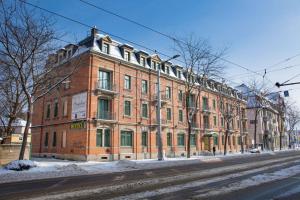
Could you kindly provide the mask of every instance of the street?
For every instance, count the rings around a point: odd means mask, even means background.
[[[296,151],[288,151],[271,154],[258,154],[246,157],[232,157],[222,161],[214,160],[203,163],[169,167],[147,170],[140,170],[107,174],[88,175],[80,176],[48,179],[0,184],[0,191],[1,194],[0,199],[109,199],[223,199],[299,199],[300,195],[300,152]]]

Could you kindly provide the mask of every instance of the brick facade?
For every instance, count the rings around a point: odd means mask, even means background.
[[[109,160],[157,158],[156,133],[156,87],[157,77],[156,70],[151,68],[151,62],[162,63],[158,55],[149,56],[146,52],[138,52],[128,45],[122,45],[113,41],[107,36],[93,35],[89,37],[94,43],[84,52],[77,56],[66,58],[64,62],[57,61],[58,69],[61,74],[65,74],[76,65],[77,70],[69,79],[56,90],[38,101],[34,106],[32,127],[32,151],[35,156],[44,156],[80,160]],[[162,129],[163,147],[165,155],[170,157],[186,155],[187,134],[186,109],[179,97],[179,90],[184,91],[184,81],[174,75],[177,67],[169,65],[170,74],[166,72],[161,75],[162,105]],[[200,91],[199,104],[193,125],[193,132],[195,136],[195,143],[191,149],[191,155],[198,155],[211,151],[214,145],[219,153],[224,149],[222,136],[225,130],[221,123],[221,115],[218,109],[218,93],[214,90],[206,88]],[[86,117],[82,119],[72,119],[72,101],[73,95],[87,92],[86,105]],[[235,119],[233,132],[229,139],[228,151],[235,152],[240,151],[240,130]],[[203,110],[203,97],[207,97],[208,108]],[[142,81],[147,82],[147,91],[142,93]],[[58,114],[54,118],[55,105],[58,105]],[[179,118],[179,114],[182,110],[183,116],[183,122]],[[240,99],[242,108],[246,107],[245,102]],[[145,58],[146,65],[143,66],[141,57]],[[171,112],[168,120],[167,111],[168,107]],[[50,105],[50,117],[46,115]],[[208,123],[204,124],[204,116],[208,119]],[[128,51],[129,61],[125,59]],[[147,106],[147,112],[141,108]],[[228,97],[227,102],[232,98],[239,97]],[[170,97],[167,91],[170,87]],[[108,46],[108,52],[104,52],[106,48]],[[95,48],[95,40],[98,48]],[[120,52],[117,56],[115,52]]]

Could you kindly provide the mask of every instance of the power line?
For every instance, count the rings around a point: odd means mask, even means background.
[[[267,70],[266,69],[267,73],[270,73],[280,71],[287,69],[288,69],[300,66],[300,64],[296,64],[294,65],[286,66],[273,69],[274,70]],[[253,73],[239,73],[241,74],[236,74],[232,76],[227,77],[229,78],[240,77],[240,78],[247,77]],[[257,72],[261,72],[265,71],[265,69],[260,69],[262,70],[258,70]],[[244,75],[246,76],[241,76]]]
[[[49,10],[36,5],[28,2],[22,1],[24,0],[18,0],[26,4],[41,10],[51,14],[54,15],[58,16],[66,20],[73,21],[71,22],[77,23],[83,26],[90,28],[94,28],[94,27],[79,21],[66,16],[60,14]],[[161,54],[162,55],[168,57],[172,57],[168,55],[159,51],[155,50],[152,49],[143,45],[131,41],[116,35],[110,33],[103,30],[100,31],[104,33],[105,34],[110,35],[116,38],[118,38],[125,41],[130,43],[148,50],[152,52]],[[223,79],[227,80],[228,81],[236,84],[240,84],[227,79],[223,77]],[[175,60],[181,63],[185,64],[183,61],[176,59]],[[60,40],[66,42],[68,41]]]
[[[26,4],[41,10],[48,13],[58,16],[62,18],[73,22],[89,28],[94,28],[94,27],[87,24],[71,18],[60,14],[49,10],[36,5],[28,2],[22,1],[24,0],[18,0]],[[102,29],[101,32],[103,32],[105,34],[110,35],[113,37],[118,38],[124,41],[128,42],[132,44],[148,50],[152,52],[161,54],[162,55],[168,57],[172,57],[168,55],[159,51],[155,50],[140,44],[129,40],[111,33],[107,32]],[[179,62],[184,63],[183,61],[176,59],[175,60]]]
[[[189,45],[184,41],[176,38],[157,30],[150,27],[142,24],[138,22],[123,16],[111,11],[104,8],[91,3],[84,0],[80,0],[81,2],[93,7],[97,9],[112,15],[122,19],[126,21],[128,21],[134,24],[139,26],[163,36],[167,38],[173,40],[171,41],[176,41],[188,46],[190,46],[196,49],[198,49],[197,47]],[[262,76],[262,74],[260,74],[248,68],[234,62],[224,58],[220,57],[219,59],[230,64],[238,67],[253,73],[257,75]],[[212,54],[210,55],[215,56],[217,55],[212,55]]]

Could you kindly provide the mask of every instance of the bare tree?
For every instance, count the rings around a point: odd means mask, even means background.
[[[1,71],[0,78],[0,123],[2,127],[2,136],[3,138],[8,137],[11,135],[14,130],[12,124],[19,118],[23,118],[23,110],[25,103],[25,97],[21,87],[20,82],[17,76],[16,77],[10,69],[11,68],[6,68],[2,66],[0,66]]]
[[[286,119],[288,131],[288,135],[289,147],[290,147],[292,142],[291,141],[292,135],[295,130],[296,126],[300,123],[300,112],[298,108],[292,103],[291,103],[287,105],[286,112]]]
[[[229,135],[233,133],[234,132],[233,127],[234,129],[234,122],[239,115],[239,119],[241,122],[241,108],[242,96],[239,96],[239,95],[235,89],[230,88],[223,82],[220,89],[219,88],[218,97],[218,103],[219,111],[223,119],[224,124],[225,128],[224,149],[224,155],[228,154],[227,153],[227,144]]]
[[[192,130],[192,123],[199,106],[200,93],[203,87],[205,87],[206,81],[210,78],[216,77],[223,72],[224,68],[221,62],[221,57],[223,57],[225,53],[225,49],[219,52],[215,52],[206,40],[199,39],[192,35],[184,39],[176,40],[175,43],[176,44],[175,51],[180,55],[183,60],[184,64],[184,68],[185,88],[184,95],[185,97],[184,106],[186,110],[186,120],[188,124],[187,152],[187,157],[190,158],[191,146],[190,142],[191,138]]]
[[[18,80],[22,95],[24,95],[25,105],[24,110],[26,114],[26,123],[23,135],[23,140],[19,158],[21,161],[24,157],[25,150],[27,143],[28,131],[30,127],[32,115],[33,103],[55,89],[64,81],[74,73],[78,65],[76,64],[67,70],[67,74],[61,74],[58,69],[54,64],[53,59],[48,59],[50,54],[56,49],[55,40],[57,37],[53,28],[53,24],[49,17],[41,15],[34,15],[32,10],[27,9],[22,2],[18,1],[7,2],[1,1],[0,6],[1,11],[0,17],[1,21],[0,28],[0,64],[1,70],[12,72],[8,78],[10,80]],[[80,63],[80,57],[77,62]]]

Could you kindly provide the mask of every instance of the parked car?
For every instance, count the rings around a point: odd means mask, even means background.
[[[253,148],[248,151],[251,153],[260,153],[260,150],[257,148]]]

